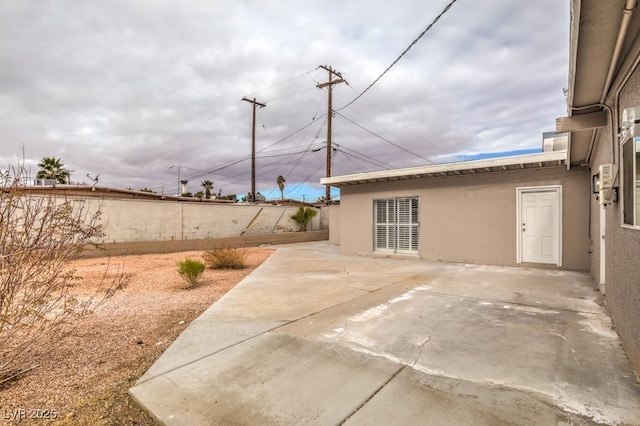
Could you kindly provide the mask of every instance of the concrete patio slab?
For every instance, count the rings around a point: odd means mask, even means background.
[[[306,424],[338,424],[394,375],[400,366],[375,357],[369,357],[338,346],[297,338],[283,334],[269,335],[263,334],[242,345],[237,345],[212,357],[205,358],[146,382],[136,387],[136,397],[142,400],[158,400],[163,402],[154,407],[154,414],[168,424],[183,425],[234,424],[259,425]]]
[[[573,425],[596,424],[588,420],[563,412],[550,403],[528,393],[507,387],[493,386],[486,386],[472,382],[444,377],[424,374],[410,368],[405,368],[366,404],[343,424],[348,425],[456,425],[492,426],[509,425]]]
[[[138,381],[145,382],[181,366],[190,364],[206,357],[272,330],[287,323],[283,321],[224,321],[204,313],[191,324],[170,346]],[[202,340],[206,338],[206,344]]]
[[[189,326],[130,392],[136,399],[164,424],[573,424],[640,424],[640,389],[589,275],[552,269],[516,268],[434,263],[411,259],[340,256],[337,247],[324,242],[280,246],[275,254]]]

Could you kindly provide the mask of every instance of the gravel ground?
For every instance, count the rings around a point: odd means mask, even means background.
[[[135,274],[127,288],[119,292],[96,310],[92,316],[79,321],[75,332],[64,339],[39,362],[39,367],[0,389],[0,424],[123,425],[157,425],[156,421],[140,408],[127,391],[187,326],[193,320],[271,255],[274,250],[266,248],[248,248],[245,257],[247,268],[240,270],[215,270],[207,268],[200,283],[196,288],[188,289],[176,271],[176,261],[188,258],[201,259],[203,252],[199,251],[165,254],[86,259],[76,262],[77,275],[83,278],[75,291],[82,295],[100,280],[107,266],[112,270],[122,265],[125,272]]]

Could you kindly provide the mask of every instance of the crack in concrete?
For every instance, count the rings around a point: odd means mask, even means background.
[[[416,358],[411,365],[411,367],[415,367],[418,362],[421,358],[423,354],[423,351],[426,345],[431,339],[431,338],[442,322],[443,321],[438,321],[430,332],[428,336],[418,345],[418,353]]]

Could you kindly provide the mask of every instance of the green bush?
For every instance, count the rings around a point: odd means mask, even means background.
[[[207,265],[214,269],[242,269],[246,268],[245,261],[246,250],[231,248],[220,248],[218,249],[209,250],[204,253],[203,257]]]
[[[300,225],[300,231],[306,231],[309,224],[314,216],[316,216],[317,212],[314,208],[302,206],[300,206],[295,215],[292,215],[291,218]]]
[[[204,263],[198,260],[188,258],[184,260],[176,263],[177,264],[178,272],[183,279],[188,283],[189,288],[193,288],[197,285],[200,278],[204,271],[205,267]]]

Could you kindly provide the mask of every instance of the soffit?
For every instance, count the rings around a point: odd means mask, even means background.
[[[606,91],[607,77],[624,11],[626,0],[571,0],[571,47],[568,104],[569,116],[585,114],[601,109],[597,107],[582,109],[583,107],[600,103]],[[583,164],[588,158],[595,130],[589,129],[570,133],[569,152],[569,164]],[[640,15],[637,9],[633,16],[616,65],[616,70],[626,57],[640,27]]]
[[[609,67],[617,37],[618,29],[622,20],[622,13],[626,0],[582,0],[579,9],[579,16],[574,17],[573,25],[578,24],[577,39],[571,41],[577,44],[575,61],[572,103],[571,107],[579,107],[599,103],[603,92]]]

